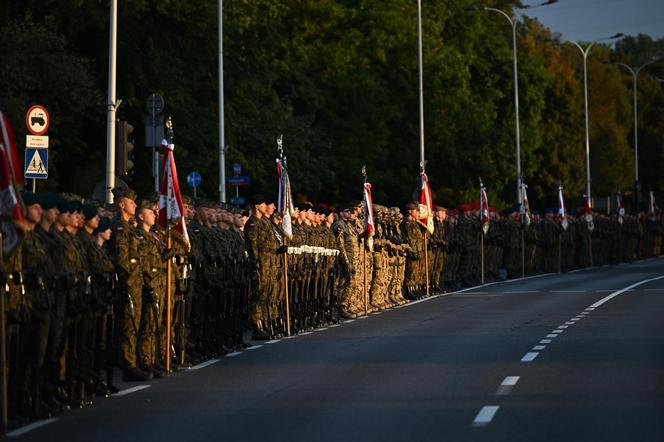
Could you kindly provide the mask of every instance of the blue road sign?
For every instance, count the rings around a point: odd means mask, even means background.
[[[241,174],[242,170],[241,165],[237,163],[233,163],[232,168],[233,174],[236,175],[236,176]]]
[[[251,181],[249,175],[239,175],[241,176],[226,177],[226,184],[230,186],[246,186],[250,185]]]
[[[237,196],[239,197],[233,197],[230,199],[230,203],[234,205],[242,205],[246,204],[246,200],[245,197]]]
[[[42,148],[25,148],[25,170],[24,174],[25,178],[36,179],[48,179],[48,149]]]
[[[200,174],[198,172],[194,171],[187,175],[187,182],[188,186],[195,188],[199,187],[201,183],[202,179]]]

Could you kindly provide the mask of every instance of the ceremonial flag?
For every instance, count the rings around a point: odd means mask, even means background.
[[[430,234],[433,234],[434,230],[433,214],[432,205],[433,207],[431,191],[426,173],[422,170],[421,175],[421,187],[419,199],[419,206],[420,218],[419,222],[426,227]]]
[[[367,238],[373,237],[375,233],[375,225],[374,220],[372,199],[371,190],[371,184],[365,181],[364,186],[364,206],[365,210],[364,225],[364,232]]]
[[[624,205],[621,194],[621,192],[617,192],[616,195],[616,210],[617,220],[619,224],[623,224],[625,212]]]
[[[527,185],[522,182],[521,187],[521,197],[520,212],[524,221],[526,228],[531,224],[531,216],[528,199],[527,194]]]
[[[562,186],[559,186],[558,191],[558,213],[563,229],[566,230],[568,226],[568,222],[566,216],[566,209],[564,199]]]
[[[280,157],[276,159],[276,163],[278,179],[278,190],[277,211],[282,213],[282,222],[281,224],[283,232],[288,239],[292,239],[293,235],[292,230],[292,220],[291,215],[294,211],[294,207],[291,192],[291,188],[288,173],[286,158],[280,155]]]
[[[590,214],[592,211],[591,207],[590,198],[586,195],[584,195],[584,213],[586,214]]]
[[[488,233],[490,223],[489,212],[488,197],[487,199],[486,189],[483,185],[480,179],[480,219],[482,230],[485,235]]]
[[[190,250],[190,244],[184,216],[184,207],[180,191],[173,151],[175,146],[164,139],[161,144],[164,151],[164,160],[162,164],[163,176],[160,191],[159,216],[159,224],[164,227],[171,226],[171,228],[181,234]]]
[[[14,135],[4,113],[0,112],[0,228],[3,240],[3,253],[5,257],[10,256],[20,243],[22,235],[22,226],[24,222],[24,210],[17,183],[22,183],[22,174],[14,140]]]
[[[657,211],[657,207],[655,199],[654,193],[651,189],[649,192],[649,213],[650,217],[654,218],[656,215]]]

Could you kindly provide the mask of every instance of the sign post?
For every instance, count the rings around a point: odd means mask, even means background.
[[[48,155],[49,137],[45,135],[50,125],[50,116],[46,109],[40,105],[34,105],[28,109],[26,116],[26,124],[28,131],[33,135],[26,135],[25,164],[25,178],[32,179],[32,192],[36,192],[36,179],[48,179]]]
[[[197,194],[197,189],[200,185],[202,180],[201,176],[198,172],[195,171],[191,172],[187,175],[187,185],[193,188],[193,193],[195,199]]]

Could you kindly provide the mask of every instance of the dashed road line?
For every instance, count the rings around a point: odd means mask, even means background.
[[[274,340],[265,341],[265,344],[273,344],[277,343],[281,341],[281,339],[272,339]]]
[[[565,325],[572,325],[576,324],[576,322],[570,321],[566,322],[565,321]]]
[[[31,431],[49,424],[54,422],[58,420],[58,418],[51,418],[49,419],[41,420],[37,421],[25,426],[16,429],[11,431],[6,434],[7,437],[17,437],[27,433]]]
[[[508,395],[512,389],[517,383],[520,378],[519,376],[507,376],[503,381],[497,390],[495,394],[501,396]]]
[[[558,329],[565,329],[569,327],[569,325],[560,325],[559,324]]]
[[[253,345],[251,346],[246,348],[245,350],[253,350],[263,347],[263,345]]]
[[[191,367],[190,370],[196,370],[201,369],[214,364],[220,361],[220,359],[212,359],[201,363],[200,363]]]
[[[551,290],[550,293],[584,293],[587,291],[585,290]]]
[[[227,354],[226,357],[234,357],[239,355],[243,353],[239,351],[235,351],[237,352],[232,352]]]
[[[122,390],[116,393],[112,394],[112,396],[123,396],[139,391],[146,389],[150,387],[150,385],[140,385]]]
[[[540,291],[538,290],[525,290],[523,291],[504,291],[501,293],[506,294],[519,294],[536,293],[540,293]]]
[[[540,354],[537,352],[528,352],[522,357],[521,362],[530,362],[537,358],[537,356]]]
[[[552,343],[552,339],[543,339],[538,342],[541,344],[548,344]]]
[[[559,335],[557,334],[550,334],[546,335],[546,338],[555,338]]]
[[[545,349],[546,347],[546,345],[537,345],[533,347],[532,350],[536,351],[540,351]]]
[[[484,406],[479,412],[475,418],[472,425],[474,427],[483,427],[487,425],[491,422],[500,407],[496,405],[490,405],[488,406]]]

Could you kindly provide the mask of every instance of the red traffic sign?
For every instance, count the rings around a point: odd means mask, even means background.
[[[50,122],[50,117],[48,113],[44,107],[40,105],[33,105],[28,111],[26,115],[26,125],[28,129],[32,134],[37,136],[45,134],[48,129]]]

